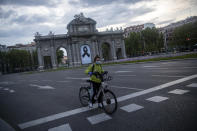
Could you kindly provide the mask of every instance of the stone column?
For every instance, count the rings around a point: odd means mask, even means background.
[[[96,51],[97,53],[96,40],[94,40],[92,44],[93,51],[92,52],[93,57],[95,57],[97,55]]]
[[[43,57],[41,53],[41,49],[39,44],[37,48],[38,60],[39,65],[38,69],[42,70],[44,67],[44,63],[43,65],[44,61],[43,63]]]
[[[75,43],[72,43],[72,50],[73,62],[73,66],[77,65],[76,64],[76,56]]]
[[[54,59],[57,59],[56,56],[55,52],[56,53],[54,50],[54,48],[55,47],[51,46],[51,60],[53,69],[56,69],[57,67],[57,65],[55,61],[57,61]]]
[[[77,66],[80,66],[81,64],[80,51],[80,47],[78,42],[75,47],[76,47],[76,51],[77,59]]]
[[[112,60],[117,60],[116,51],[115,45],[115,41],[113,40],[112,39],[111,50]]]
[[[127,58],[126,54],[125,43],[123,39],[121,39],[121,44],[122,42],[121,46],[122,44],[122,52],[121,50],[123,58]]]
[[[98,49],[98,55],[102,58],[103,58],[102,51],[102,42],[99,42],[97,43],[98,47],[97,45]]]
[[[95,52],[96,54],[94,55],[101,55],[99,54],[98,41],[96,39],[95,44]]]
[[[72,67],[73,65],[72,53],[71,48],[71,44],[69,42],[68,46],[68,50],[67,54],[68,56],[69,66]]]
[[[56,51],[54,49],[54,42],[52,38],[51,41],[50,46],[51,52],[51,56],[52,68],[54,69],[58,68],[57,67],[56,59],[57,59],[56,55]]]

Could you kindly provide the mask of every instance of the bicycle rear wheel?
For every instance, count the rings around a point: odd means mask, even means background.
[[[79,96],[80,102],[82,105],[83,106],[88,106],[88,102],[90,101],[90,95],[88,91],[88,88],[86,87],[81,87],[79,92]]]
[[[112,91],[108,90],[106,90],[105,90],[103,95],[102,93],[102,104],[104,111],[108,114],[113,114],[117,109],[117,105],[118,107],[117,102],[117,100],[115,95]]]

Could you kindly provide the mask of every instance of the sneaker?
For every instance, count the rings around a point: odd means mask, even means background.
[[[93,108],[93,106],[92,102],[89,102],[89,108]]]
[[[102,104],[100,103],[98,103],[98,108],[103,108]]]

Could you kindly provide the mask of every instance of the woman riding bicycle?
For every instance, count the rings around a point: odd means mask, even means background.
[[[97,77],[95,73],[99,73],[100,74],[104,73],[104,70],[102,68],[100,58],[97,54],[94,59],[94,63],[89,66],[85,71],[86,74],[89,75],[90,75],[90,79],[92,83],[92,85],[90,93],[91,99],[89,103],[89,108],[90,106],[92,109],[93,106],[94,101],[95,103],[94,98],[95,94],[96,96],[96,92],[98,92],[99,88],[101,85],[101,79],[98,77]],[[98,107],[101,108],[102,108],[101,100],[101,96],[99,96],[98,101]]]

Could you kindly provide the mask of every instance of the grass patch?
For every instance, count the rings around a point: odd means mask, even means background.
[[[138,60],[130,61],[118,62],[106,63],[102,65],[107,65],[122,64],[132,63],[147,62],[154,61],[169,60],[182,59],[193,58],[197,58],[197,53],[193,54],[188,54],[180,56],[167,57],[155,58],[150,59]]]
[[[188,54],[180,56],[167,57],[157,58],[148,59],[140,60],[131,61],[117,62],[105,63],[101,65],[105,65],[104,66],[110,65],[121,64],[134,63],[147,62],[156,61],[169,60],[182,59],[193,58],[197,58],[197,53],[193,53],[195,54]],[[71,69],[79,69],[89,66],[87,65],[82,65],[84,66],[74,67],[59,67],[56,69],[51,69],[40,71],[34,71],[26,72],[23,74],[31,74],[35,73],[48,72],[59,71]]]

